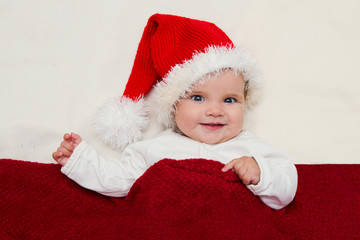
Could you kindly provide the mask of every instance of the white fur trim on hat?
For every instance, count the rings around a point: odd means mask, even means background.
[[[154,88],[155,93],[153,105],[159,120],[162,123],[167,127],[174,127],[175,125],[174,118],[175,106],[179,99],[189,92],[196,82],[203,78],[207,74],[218,71],[225,68],[229,68],[241,72],[247,84],[246,110],[250,109],[257,104],[260,99],[261,95],[259,91],[262,86],[263,80],[263,76],[262,71],[258,63],[250,57],[248,52],[241,48],[235,48],[211,46],[204,51],[206,52],[195,53],[190,61],[189,59],[182,64],[175,65],[168,74]]]
[[[113,149],[122,150],[129,144],[137,141],[141,139],[143,135],[142,130],[147,126],[148,122],[147,112],[148,112],[144,99],[142,98],[137,101],[124,97],[114,98],[109,101],[99,108],[95,116],[95,130],[99,135],[102,141],[110,145]]]

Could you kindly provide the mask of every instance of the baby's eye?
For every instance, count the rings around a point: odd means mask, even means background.
[[[231,97],[227,98],[223,101],[226,103],[235,103],[236,101],[236,99]]]
[[[204,98],[202,96],[198,95],[195,95],[191,96],[191,99],[195,101],[204,101]]]

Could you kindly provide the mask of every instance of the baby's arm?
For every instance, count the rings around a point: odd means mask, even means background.
[[[223,167],[221,171],[226,172],[231,169],[235,170],[234,171],[240,179],[246,185],[247,185],[251,184],[256,185],[259,183],[260,179],[260,170],[259,166],[254,158],[245,156],[243,156],[243,157],[235,159],[230,162]]]
[[[57,150],[57,151],[52,154],[53,159],[57,162],[63,166],[67,163],[75,148],[80,144],[82,140],[80,136],[74,133],[69,134],[67,133],[66,133],[63,138],[63,140],[60,145],[60,146]]]
[[[103,156],[83,140],[74,150],[66,165],[61,168],[61,172],[81,186],[107,196],[118,197],[122,197],[126,196],[134,182],[145,172],[148,167],[145,158],[148,144],[142,144],[138,142],[127,147],[118,158],[114,158]]]
[[[274,209],[281,209],[290,203],[293,199],[295,195],[297,187],[297,172],[295,167],[285,156],[275,151],[271,152],[267,148],[263,153],[263,154],[252,157],[242,157],[231,161],[223,167],[222,171],[227,171],[232,168],[245,185],[267,205]]]

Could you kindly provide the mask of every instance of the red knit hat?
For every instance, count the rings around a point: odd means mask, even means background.
[[[141,139],[143,129],[147,127],[148,120],[147,116],[148,110],[155,111],[159,121],[169,127],[174,127],[174,106],[178,100],[182,96],[200,79],[205,75],[226,68],[231,68],[242,73],[247,83],[248,90],[246,106],[250,107],[256,102],[253,96],[253,90],[259,88],[262,82],[261,72],[256,61],[250,58],[247,52],[243,49],[235,48],[229,37],[213,23],[171,15],[156,14],[150,17],[139,44],[133,67],[124,92],[123,96],[105,104],[98,112],[95,119],[95,128],[104,142],[109,144],[116,149],[121,149],[131,143]],[[144,100],[144,96],[153,88],[155,92],[154,102],[148,103]]]

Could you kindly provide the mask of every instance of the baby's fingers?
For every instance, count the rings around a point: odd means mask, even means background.
[[[65,155],[63,151],[59,151],[59,150],[55,152],[54,151],[53,156],[52,154],[54,160],[61,165],[64,166],[67,162],[69,158],[69,157]]]
[[[69,141],[71,139],[71,135],[67,133],[65,134],[64,134],[63,138],[65,141]]]
[[[72,151],[70,151],[67,149],[63,147],[59,147],[57,150],[57,152],[60,152],[60,157],[70,157],[72,153]]]
[[[226,164],[222,169],[223,172],[227,172],[228,170],[233,169],[235,162],[233,159],[232,161]]]
[[[74,147],[70,142],[64,141],[62,142],[61,143],[61,147],[62,147],[67,150],[71,152],[74,150]]]
[[[62,156],[63,158],[63,153],[59,151],[57,151],[53,153],[52,156],[55,161],[58,161]]]
[[[73,143],[75,146],[79,145],[82,140],[82,138],[77,134],[73,133],[72,132],[70,136],[73,142]]]

